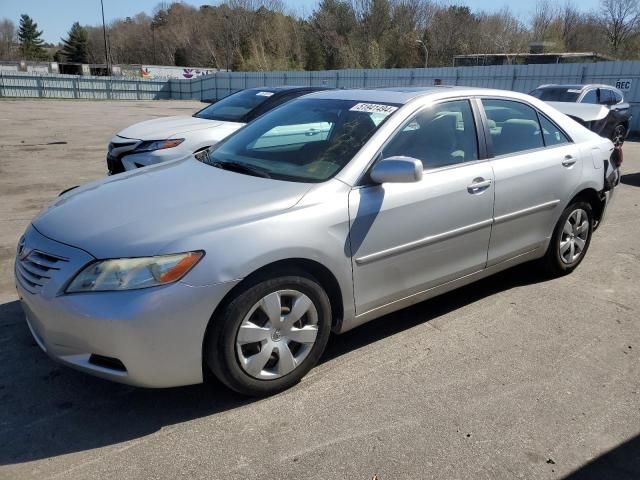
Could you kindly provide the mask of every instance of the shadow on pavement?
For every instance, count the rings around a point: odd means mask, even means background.
[[[24,321],[20,304],[16,301],[0,305],[0,465],[14,464],[112,445],[148,435],[166,426],[199,418],[214,415],[258,400],[245,398],[230,391],[213,379],[204,385],[159,390],[139,389],[102,380],[58,365],[46,356],[34,342]],[[423,323],[497,292],[545,280],[528,264],[517,267],[458,290],[376,320],[343,335],[332,337],[322,361],[325,362]]]
[[[640,434],[624,443],[600,456],[564,478],[564,480],[636,480],[640,478]]]
[[[633,174],[628,174],[622,175],[621,179],[621,183],[632,186],[639,187],[640,187],[640,173],[631,173]]]

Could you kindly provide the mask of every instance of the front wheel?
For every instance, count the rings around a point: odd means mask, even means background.
[[[591,205],[583,201],[578,201],[567,207],[563,212],[556,226],[544,260],[545,271],[554,276],[561,276],[572,272],[582,261],[590,244],[593,228],[593,217]]]
[[[207,364],[218,379],[237,392],[252,396],[265,396],[281,391],[295,384],[317,363],[325,348],[330,334],[331,320],[330,302],[326,293],[316,280],[309,276],[293,275],[268,279],[249,286],[238,293],[213,320],[205,344]]]

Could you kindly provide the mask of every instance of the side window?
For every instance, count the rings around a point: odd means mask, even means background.
[[[580,103],[596,104],[598,103],[598,99],[597,90],[593,89],[588,91],[582,99]]]
[[[544,145],[536,112],[533,108],[519,102],[507,100],[483,99],[482,101],[488,121],[495,156],[506,155],[543,147]]]
[[[541,125],[544,139],[545,146],[551,146],[564,144],[569,143],[569,139],[566,136],[558,127],[545,117],[543,115],[539,115]]]
[[[600,102],[598,102],[602,105],[610,105],[614,104],[615,100],[615,98],[612,91],[608,89],[601,88],[600,91]]]
[[[382,152],[384,158],[395,156],[407,156],[421,160],[425,170],[471,161],[478,159],[478,149],[475,125],[471,106],[468,100],[456,100],[437,104],[421,111],[408,121],[386,146]]]
[[[613,93],[615,97],[616,104],[620,103],[623,101],[623,97],[621,93],[617,91],[613,91]]]

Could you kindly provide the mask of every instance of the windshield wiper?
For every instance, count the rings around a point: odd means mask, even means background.
[[[263,178],[271,178],[271,176],[265,171],[256,167],[250,166],[242,163],[231,161],[224,161],[215,160],[207,162],[207,163],[212,166],[226,170],[230,171],[234,171],[239,173],[243,173]]]

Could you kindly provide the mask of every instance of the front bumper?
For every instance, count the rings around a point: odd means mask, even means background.
[[[202,350],[205,331],[213,311],[235,282],[199,287],[189,286],[180,282],[165,286],[131,291],[60,294],[68,280],[66,271],[63,280],[52,277],[44,287],[35,293],[16,270],[16,285],[29,327],[36,341],[45,352],[56,361],[91,374],[118,382],[145,387],[171,387],[203,382]],[[37,249],[63,249],[68,256],[72,247],[59,244],[41,235],[31,227],[26,235],[28,248],[34,248],[34,239],[39,240]],[[113,368],[107,363],[95,362],[94,358],[118,359],[125,368]]]

